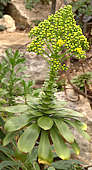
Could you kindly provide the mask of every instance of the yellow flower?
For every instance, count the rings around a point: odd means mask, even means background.
[[[62,46],[66,43],[61,39],[59,39],[57,43],[57,46],[58,44],[60,48]]]
[[[80,54],[84,54],[86,53],[82,50],[81,46],[80,48],[76,48],[76,51]]]

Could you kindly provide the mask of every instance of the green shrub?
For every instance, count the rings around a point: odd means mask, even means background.
[[[75,2],[72,2],[71,4],[73,7],[73,12],[75,13],[75,17],[78,23],[79,24],[80,24],[83,29],[83,23],[84,19],[88,20],[88,17],[91,16],[92,18],[92,1],[90,0],[79,0]]]
[[[77,76],[72,79],[72,83],[76,85],[81,91],[85,92],[85,83],[89,85],[90,84],[92,84],[92,72],[87,72],[82,74],[78,76]]]
[[[36,3],[41,2],[42,4],[46,4],[44,3],[49,4],[49,0],[25,0],[25,6],[26,8],[31,10],[34,6]]]
[[[33,20],[32,22],[36,25],[34,26],[38,26],[38,24],[42,21],[40,20]]]
[[[26,61],[25,57],[17,49],[15,52],[11,49],[7,49],[5,53],[5,55],[2,59],[0,63],[0,95],[1,98],[0,103],[3,104],[5,103],[9,105],[12,105],[16,103],[16,99],[15,98],[20,96],[24,97],[25,102],[26,104],[26,97],[28,94],[32,94],[33,91],[34,95],[38,94],[40,92],[36,92],[39,90],[33,90],[32,86],[34,85],[34,81],[31,80],[27,81],[26,80],[26,76],[27,78],[29,77],[25,74],[22,73],[25,71],[26,67],[25,65]]]
[[[7,29],[5,26],[1,25],[0,26],[0,31],[3,31]]]
[[[0,63],[0,87],[7,92],[5,94],[3,93],[4,96],[3,96],[5,100],[6,100],[9,105],[11,105],[15,103],[15,97],[19,95],[19,92],[21,95],[20,87],[20,83],[23,79],[23,76],[20,75],[23,70],[24,72],[24,68],[23,66],[25,62],[25,58],[23,57],[21,57],[21,55],[17,49],[14,53],[12,50],[13,49],[9,49],[5,51],[6,54],[2,59]]]
[[[3,16],[4,10],[7,5],[10,1],[11,0],[0,0],[0,18]]]
[[[66,82],[64,78],[60,79],[62,80],[57,81],[57,90],[60,91],[64,91],[64,87],[66,86]]]
[[[25,0],[25,6],[26,8],[31,10],[32,8],[33,6],[34,8],[34,4],[40,2],[40,0]]]

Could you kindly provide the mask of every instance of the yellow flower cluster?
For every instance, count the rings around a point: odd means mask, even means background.
[[[49,16],[47,20],[45,20],[42,22],[40,22],[38,26],[33,28],[30,32],[29,35],[32,39],[32,41],[29,45],[27,50],[32,51],[38,54],[44,54],[48,56],[48,61],[52,58],[50,58],[49,54],[55,54],[52,56],[54,56],[53,61],[51,60],[50,65],[57,69],[59,69],[58,65],[54,60],[58,60],[62,68],[62,59],[61,52],[66,54],[66,53],[71,57],[73,54],[79,58],[84,58],[85,56],[85,52],[89,47],[89,45],[86,38],[83,34],[81,29],[79,25],[77,25],[72,12],[72,6],[68,5],[63,8],[59,9],[53,16],[53,14]],[[58,59],[57,58],[57,56],[59,56]]]
[[[82,50],[81,46],[80,48],[76,48],[76,51],[80,54],[84,54],[86,53]]]
[[[60,39],[57,41],[57,46],[58,44],[60,48],[62,46],[66,43],[61,39]]]

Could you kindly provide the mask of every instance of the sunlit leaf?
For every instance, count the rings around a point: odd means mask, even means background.
[[[67,141],[70,143],[73,143],[74,141],[74,137],[72,133],[66,123],[61,119],[54,119],[56,125],[60,133],[65,139]]]
[[[48,132],[44,131],[42,131],[41,136],[41,137],[38,150],[38,162],[44,164],[48,164],[52,163],[53,159],[53,153],[52,153],[50,144],[48,136]]]
[[[39,118],[37,124],[38,122],[38,126],[45,130],[47,130],[51,129],[51,128],[53,125],[53,120],[50,118],[45,116],[41,116],[43,117]]]
[[[16,160],[19,160],[23,162],[26,161],[27,157],[27,154],[24,153],[18,150],[20,149],[16,148],[14,152],[14,156],[16,157]]]
[[[75,120],[73,121],[65,120],[66,122],[78,130],[78,132],[88,140],[90,140],[90,136],[87,134],[88,133],[83,130],[84,129],[83,125],[82,127],[80,123],[79,125],[79,121]]]
[[[66,160],[70,158],[70,150],[65,143],[64,139],[61,137],[56,129],[56,128],[53,127],[50,131],[50,133],[54,146],[56,153],[61,159]]]
[[[39,111],[32,109],[30,109],[29,113],[35,116],[43,116],[43,114]]]
[[[57,111],[56,115],[60,116],[64,116],[75,117],[82,117],[84,116],[80,113],[71,109],[65,108],[61,108],[61,110],[57,110]]]
[[[80,134],[84,137],[85,137],[85,140],[86,138],[89,142],[91,139],[91,138],[88,134],[87,132],[80,130],[79,129]]]
[[[55,170],[55,168],[53,167],[49,167],[48,170]]]
[[[18,147],[20,151],[27,153],[27,152],[31,152],[35,144],[40,132],[40,128],[35,124],[33,124],[27,128],[26,129],[19,139],[18,143]]]
[[[15,113],[22,113],[28,110],[28,106],[26,105],[15,105],[17,106],[12,106],[4,107],[0,107],[0,111],[8,112]]]
[[[87,125],[85,123],[78,120],[75,121],[77,125],[78,126],[82,129],[81,130],[85,131],[83,130],[87,130]]]
[[[9,132],[12,132],[20,129],[21,128],[22,128],[29,123],[30,119],[29,121],[30,117],[30,116],[26,114],[22,114],[22,115],[10,118],[10,119],[6,121],[5,126],[5,130]]]

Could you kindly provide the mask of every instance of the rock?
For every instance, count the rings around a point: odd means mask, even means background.
[[[0,25],[3,25],[5,28],[6,26],[7,32],[14,32],[16,30],[15,23],[15,22],[12,17],[8,15],[4,15],[3,18],[0,19]]]
[[[25,6],[25,2],[26,1],[22,0],[19,2],[19,0],[10,0],[12,1],[8,4],[7,9],[7,13],[13,17],[15,21],[16,27],[29,28],[31,25],[31,28],[34,24],[33,21],[37,21],[37,20],[39,21],[47,18],[48,14],[49,16],[50,9],[49,5],[43,5],[40,3],[36,4],[35,7],[30,10],[28,8],[27,10]]]
[[[36,84],[42,85],[47,76],[48,70],[48,65],[44,58],[41,56],[39,55],[38,57],[35,53],[31,52],[27,52],[26,50],[25,54],[26,62],[27,69],[24,74],[27,74],[28,75],[28,79],[35,80]],[[23,49],[20,51],[23,52]],[[24,50],[25,52],[25,49]]]
[[[15,32],[17,31],[10,33],[12,32],[8,32],[4,31],[5,32],[0,32],[0,61],[2,57],[5,56],[5,50],[8,48],[16,49],[21,46],[25,46],[25,44],[27,44],[30,40],[29,36],[28,38],[28,33],[22,32]]]
[[[7,13],[13,17],[14,18],[16,27],[18,27],[18,28],[22,26],[23,27],[25,28],[29,26],[26,15],[25,8],[26,7],[21,6],[21,1],[20,3],[16,1],[11,0],[11,4],[10,2],[9,5],[7,7]]]
[[[59,9],[64,7],[66,5],[72,2],[72,0],[65,0],[67,1],[63,0],[57,0],[56,5],[56,10],[60,10]],[[75,2],[79,0],[74,0]],[[64,3],[64,1],[65,1],[65,2]]]
[[[56,11],[60,9],[62,7],[64,7],[64,0],[59,1],[61,0],[57,0],[56,3]]]
[[[92,170],[92,167],[89,167],[88,170]]]

